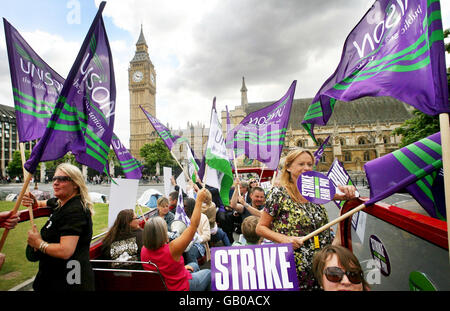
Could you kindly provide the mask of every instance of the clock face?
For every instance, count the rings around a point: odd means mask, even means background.
[[[143,77],[143,73],[139,71],[137,71],[133,73],[133,77],[132,77],[134,82],[138,82],[142,81]]]

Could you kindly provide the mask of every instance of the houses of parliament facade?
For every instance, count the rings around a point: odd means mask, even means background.
[[[326,126],[315,126],[315,135],[319,142],[324,140],[330,135],[329,147],[326,148],[317,170],[326,172],[336,157],[342,162],[347,171],[361,172],[366,162],[398,149],[401,137],[392,135],[392,131],[398,127],[406,120],[412,118],[412,109],[407,104],[390,97],[367,97],[349,102],[337,101],[333,115]],[[136,51],[129,68],[130,116],[130,152],[140,160],[139,151],[144,144],[152,142],[159,137],[139,107],[141,105],[156,118],[156,73],[148,52],[148,47],[142,31],[136,44]],[[299,146],[313,152],[318,148],[309,135],[300,124],[313,98],[294,99],[287,133],[283,149],[283,155]],[[171,130],[173,135],[179,135],[188,139],[197,157],[201,158],[206,147],[209,129],[202,123],[194,124],[188,121],[186,129],[180,130]],[[243,77],[240,90],[241,94],[241,104],[229,112],[231,124],[237,125],[247,114],[271,104],[279,99],[272,99],[266,102],[248,103],[248,90]],[[173,148],[173,152],[181,163],[187,161],[183,144]],[[238,161],[238,167],[261,166],[257,161],[250,161],[242,156]],[[226,118],[226,111],[221,111],[221,118],[225,138]]]

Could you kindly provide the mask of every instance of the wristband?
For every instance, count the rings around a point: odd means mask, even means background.
[[[45,254],[46,252],[46,250],[49,245],[48,243],[43,240],[40,244],[39,249],[41,252]]]

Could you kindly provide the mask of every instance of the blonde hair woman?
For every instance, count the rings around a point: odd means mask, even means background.
[[[27,258],[34,261],[39,260],[39,269],[33,284],[34,291],[60,291],[83,290],[94,290],[93,272],[89,260],[89,251],[92,234],[92,223],[93,205],[88,194],[88,190],[81,172],[76,166],[66,163],[58,166],[53,177],[53,189],[55,197],[46,201],[39,201],[31,194],[25,195],[22,202],[24,206],[33,206],[33,208],[48,207],[53,210],[48,220],[39,233],[36,227],[29,230],[28,237]],[[71,280],[68,273],[73,267],[73,262],[79,270],[79,274]]]
[[[291,243],[293,246],[300,288],[306,290],[319,289],[319,285],[316,281],[312,272],[312,261],[314,253],[321,248],[332,243],[332,236],[330,230],[325,230],[313,239],[308,240],[302,243],[301,237],[306,235],[315,230],[328,223],[328,217],[326,209],[321,205],[309,202],[300,193],[297,187],[297,179],[304,172],[312,170],[314,162],[314,157],[310,151],[303,149],[297,149],[292,151],[285,157],[281,174],[279,187],[274,187],[266,194],[266,206],[262,212],[260,220],[256,229],[256,233],[261,236],[277,243]],[[349,199],[355,197],[355,188],[352,186],[340,186],[339,189],[345,194],[341,195],[336,195],[334,199]]]
[[[89,192],[83,175],[79,168],[71,164],[67,163],[61,163],[56,169],[55,174],[59,170],[63,173],[71,178],[73,184],[75,184],[78,189],[78,194],[80,197],[81,202],[84,208],[89,209],[92,215],[94,215],[94,207],[88,192]],[[59,200],[60,204],[62,202]]]

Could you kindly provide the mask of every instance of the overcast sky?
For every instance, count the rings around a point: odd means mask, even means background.
[[[133,56],[142,23],[151,58],[157,74],[156,117],[176,129],[185,128],[188,121],[196,123],[200,122],[208,126],[212,99],[216,97],[218,110],[231,109],[240,104],[240,91],[243,75],[246,81],[249,102],[276,101],[284,95],[293,80],[298,80],[295,98],[313,97],[325,81],[335,70],[340,58],[345,38],[372,5],[372,0],[200,0],[108,0],[103,14],[113,54],[117,91],[115,131],[125,146],[129,147],[129,112],[128,67]],[[10,1],[0,0],[0,12],[22,35],[40,56],[62,76],[66,78],[99,5],[100,0],[20,0]],[[0,34],[0,103],[13,106],[10,76],[3,30]],[[440,0],[444,29],[450,28],[450,0]],[[447,67],[450,61],[447,55]]]

